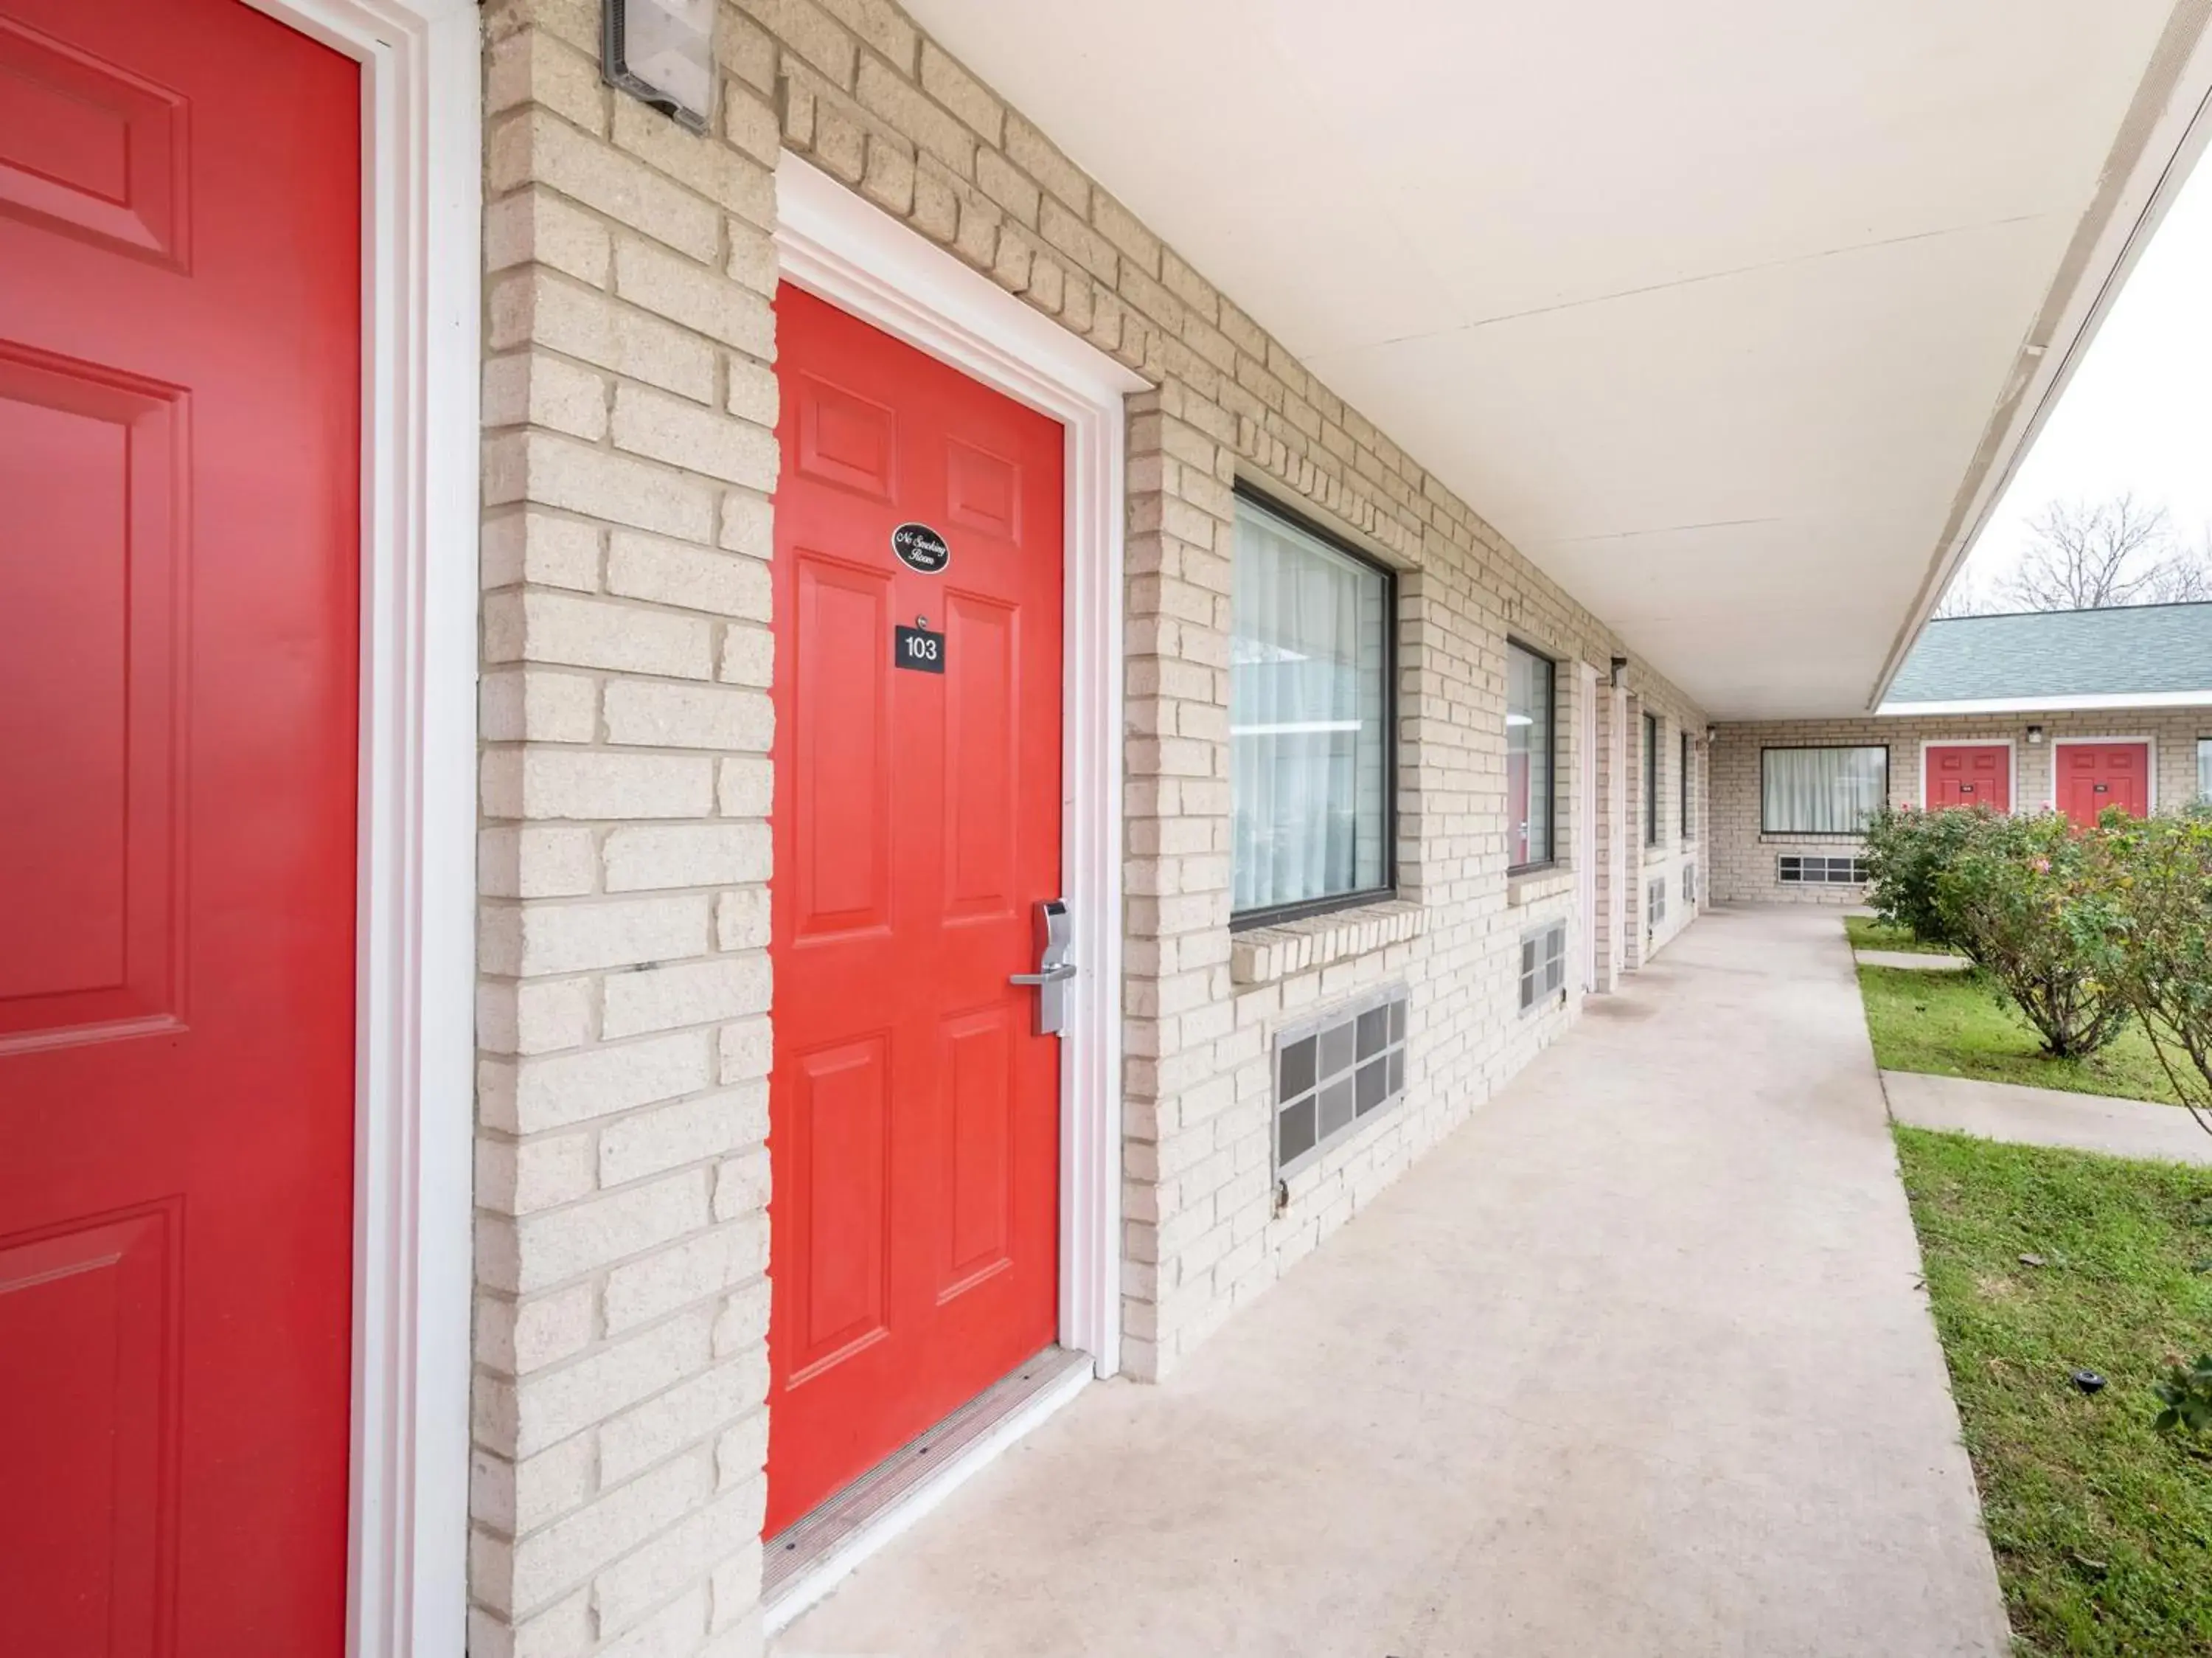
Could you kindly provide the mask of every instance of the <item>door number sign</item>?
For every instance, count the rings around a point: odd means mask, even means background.
[[[928,526],[916,522],[900,523],[892,533],[891,546],[896,557],[909,569],[926,575],[940,575],[950,564],[950,548],[943,537]]]
[[[894,625],[894,667],[939,674],[945,673],[945,635],[928,631],[926,617],[916,617],[916,626]]]

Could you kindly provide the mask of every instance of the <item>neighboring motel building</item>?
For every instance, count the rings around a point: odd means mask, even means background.
[[[614,40],[691,123],[617,89],[594,0],[0,0],[0,1599],[13,1642],[40,1654],[727,1655],[754,1652],[881,1513],[880,1484],[823,1505],[921,1434],[957,1468],[1102,1376],[1164,1378],[1723,893],[1770,896],[1744,766],[1782,721],[1836,745],[1906,741],[1873,707],[2197,149],[2212,59],[2197,5],[1883,7],[1783,28],[1773,8],[1723,4],[1702,33],[1626,4],[1562,13],[1393,0],[1359,9],[1036,0],[635,0]],[[2087,716],[1942,710],[1911,723],[1940,745],[2012,736],[2011,786],[2032,794],[2065,736],[2134,735],[2177,789],[2191,716]]]
[[[1717,728],[1711,766],[1715,898],[1722,901],[1860,903],[1865,890],[1857,827],[1875,806],[1986,805],[2002,812],[2057,810],[2084,824],[2112,808],[2138,815],[2212,796],[2212,602],[1948,619],[1929,622],[1875,715],[1830,720],[1730,723]]]

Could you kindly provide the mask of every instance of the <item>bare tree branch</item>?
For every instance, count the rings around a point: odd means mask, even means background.
[[[1961,570],[1946,589],[1932,615],[1936,619],[1952,619],[1989,614],[2001,608],[1996,600],[1985,591],[1983,584],[1969,571]]]
[[[2029,544],[2020,563],[2003,584],[2003,597],[2017,609],[2035,611],[2100,608],[2152,601],[2152,590],[2174,563],[2172,531],[2164,508],[2140,505],[2130,493],[2098,503],[2050,501],[2028,521]]]

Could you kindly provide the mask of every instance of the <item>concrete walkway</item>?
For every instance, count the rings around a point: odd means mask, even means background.
[[[1096,1385],[781,1636],[777,1655],[1321,1658],[1915,1658],[2007,1652],[2006,1623],[1929,1317],[1850,961],[1831,911],[1719,911],[1703,919],[1323,1248],[1215,1336],[1164,1386]]]
[[[1863,949],[1854,952],[1858,965],[1887,967],[1908,971],[1937,972],[1958,972],[1970,970],[1973,965],[1967,958],[1937,953]]]
[[[1994,1140],[2087,1150],[2126,1157],[2212,1165],[2212,1139],[2183,1107],[1972,1079],[1887,1070],[1881,1074],[1895,1121],[1917,1127],[1967,1133]]]

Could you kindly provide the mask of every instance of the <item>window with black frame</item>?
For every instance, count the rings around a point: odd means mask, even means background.
[[[1395,609],[1390,572],[1272,508],[1238,495],[1232,582],[1230,697],[1232,918],[1237,925],[1260,924],[1385,896],[1392,886],[1391,626]]]
[[[1680,755],[1678,771],[1680,791],[1680,825],[1681,839],[1686,844],[1695,838],[1695,820],[1692,777],[1694,767],[1694,745],[1691,732],[1686,728],[1680,732],[1679,740]]]
[[[1656,716],[1647,713],[1642,716],[1644,812],[1644,844],[1648,847],[1660,844],[1660,724]]]
[[[1555,772],[1557,668],[1555,661],[1509,640],[1507,646],[1507,823],[1510,867],[1516,871],[1547,864],[1554,859],[1553,801]]]

